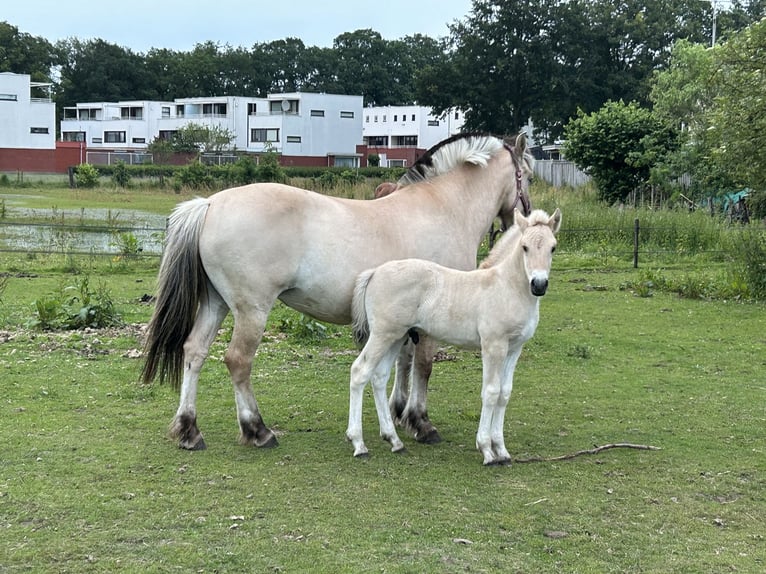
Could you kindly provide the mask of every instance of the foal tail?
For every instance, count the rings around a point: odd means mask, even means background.
[[[145,361],[141,374],[142,381],[148,385],[158,374],[161,383],[168,378],[175,388],[179,387],[183,369],[183,346],[193,326],[200,300],[207,290],[207,276],[202,265],[198,248],[199,238],[209,203],[207,199],[197,198],[178,204],[169,218],[164,253],[159,270],[155,310],[147,328],[146,342],[144,347]]]
[[[352,330],[355,343],[361,348],[365,345],[369,336],[370,332],[365,302],[367,288],[376,269],[369,269],[361,273],[356,279],[352,302]]]

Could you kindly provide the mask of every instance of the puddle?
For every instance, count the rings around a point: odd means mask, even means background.
[[[34,252],[117,254],[138,251],[143,255],[161,254],[166,220],[166,216],[135,210],[95,209],[60,209],[56,208],[40,209],[20,208],[5,204],[5,219],[0,219],[0,250]],[[34,218],[44,223],[14,223],[14,218]]]

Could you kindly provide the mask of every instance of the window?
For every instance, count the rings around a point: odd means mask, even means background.
[[[301,136],[287,136],[286,138],[286,142],[289,143],[301,143]]]
[[[97,109],[79,109],[79,120],[97,120]]]
[[[401,147],[417,147],[418,143],[418,135],[411,135],[409,136],[394,136],[394,146]]]
[[[171,113],[171,108],[168,106],[163,106],[161,110],[162,119],[163,118],[169,118]]]
[[[385,115],[382,116],[382,121],[385,123],[387,120],[387,116]]]
[[[414,120],[415,122],[416,118],[415,114],[412,114],[411,119],[413,122]]]
[[[369,123],[370,119],[370,117],[371,116],[367,115],[365,117],[365,122],[368,123]]]
[[[388,142],[388,136],[370,136],[364,139],[368,140],[367,141],[367,145],[371,147],[383,147],[387,146]]]
[[[355,117],[355,113],[352,111],[341,111],[340,114],[340,118],[345,119],[352,119]]]
[[[310,112],[310,116],[315,117],[323,117],[326,115],[325,114],[324,110],[312,109]]]
[[[334,167],[359,168],[359,157],[350,157],[336,156],[334,162]]]
[[[167,141],[172,140],[176,133],[176,130],[160,130],[159,133],[159,139],[162,140]]]
[[[105,143],[126,143],[126,131],[105,131],[103,139]]]
[[[62,132],[62,141],[67,142],[86,142],[86,132]]]
[[[255,103],[248,103],[247,110],[248,115],[256,115],[257,113],[257,104]]]
[[[457,120],[459,120],[459,112],[456,111],[454,115],[454,119]]]
[[[299,112],[298,100],[271,100],[270,103],[270,113],[281,113],[298,114]]]
[[[92,143],[97,144],[101,144],[102,142],[102,138],[94,137],[92,139]]]
[[[177,105],[176,108],[176,116],[179,117],[184,117],[185,113],[185,109],[184,105]]]
[[[398,115],[395,114],[393,118],[393,121],[396,122],[398,121]]]
[[[0,93],[0,101],[17,101],[17,94],[10,94]]]
[[[144,138],[132,138],[132,142],[135,144],[144,144],[146,143],[146,139]]]
[[[374,116],[374,122],[377,123],[378,121],[378,116],[376,116],[378,115]]]
[[[31,127],[30,129],[30,133],[33,134],[48,134],[49,132],[49,128],[47,127]]]
[[[208,103],[202,105],[202,110],[203,116],[224,117],[227,113],[227,103]]]
[[[428,120],[427,125],[431,127],[438,127],[439,125],[439,121],[437,120]]]
[[[143,107],[120,107],[121,115],[121,119],[126,120],[142,120],[143,116]]]
[[[389,159],[388,162],[388,167],[398,167],[402,168],[407,167],[406,164],[407,163],[405,159]]]
[[[250,141],[256,143],[275,142],[279,142],[279,129],[251,129],[251,136]]]

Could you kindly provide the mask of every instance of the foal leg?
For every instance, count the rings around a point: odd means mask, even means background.
[[[428,381],[431,375],[434,356],[437,348],[437,342],[429,336],[421,335],[418,343],[415,347],[414,359],[412,368],[410,390],[405,409],[401,416],[403,423],[412,433],[416,441],[427,444],[436,444],[441,442],[442,438],[428,417],[426,406]]]
[[[208,286],[207,296],[202,299],[192,330],[184,344],[184,367],[179,406],[175,416],[170,425],[168,433],[171,437],[178,439],[180,448],[191,450],[202,450],[206,448],[203,437],[196,424],[196,404],[197,388],[200,371],[213,341],[223,320],[228,312],[228,308],[218,294],[212,287]]]
[[[230,344],[224,358],[233,383],[240,432],[240,440],[242,444],[260,447],[275,447],[278,443],[275,435],[263,422],[251,384],[252,363],[263,334],[270,309],[251,308],[246,311],[239,309],[235,314],[235,323]]]
[[[380,426],[381,437],[391,443],[393,452],[402,451],[404,447],[397,435],[386,397],[386,383],[397,354],[397,349],[401,346],[401,342],[383,342],[373,334],[352,365],[351,372],[349,416],[349,421],[346,435],[354,447],[354,457],[368,456],[368,451],[363,441],[362,420],[362,414],[363,392],[368,380],[372,379],[373,393]]]
[[[507,343],[500,341],[487,344],[482,341],[482,358],[483,368],[481,397],[482,401],[482,406],[479,426],[476,437],[476,447],[484,456],[483,465],[500,464],[506,461],[497,458],[493,443],[493,433],[495,429],[493,422],[498,404],[501,400],[502,382],[503,373],[508,352]],[[500,437],[502,441],[502,428]]]
[[[504,437],[504,421],[508,403],[512,392],[514,371],[521,352],[521,346],[517,349],[513,349],[505,359],[501,376],[500,393],[493,413],[491,425],[491,438],[492,448],[495,458],[495,464],[509,465],[513,461],[505,446]]]

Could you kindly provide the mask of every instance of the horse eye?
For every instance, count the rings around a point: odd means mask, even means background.
[[[528,247],[527,245],[523,245],[523,250],[526,254],[528,251]]]

